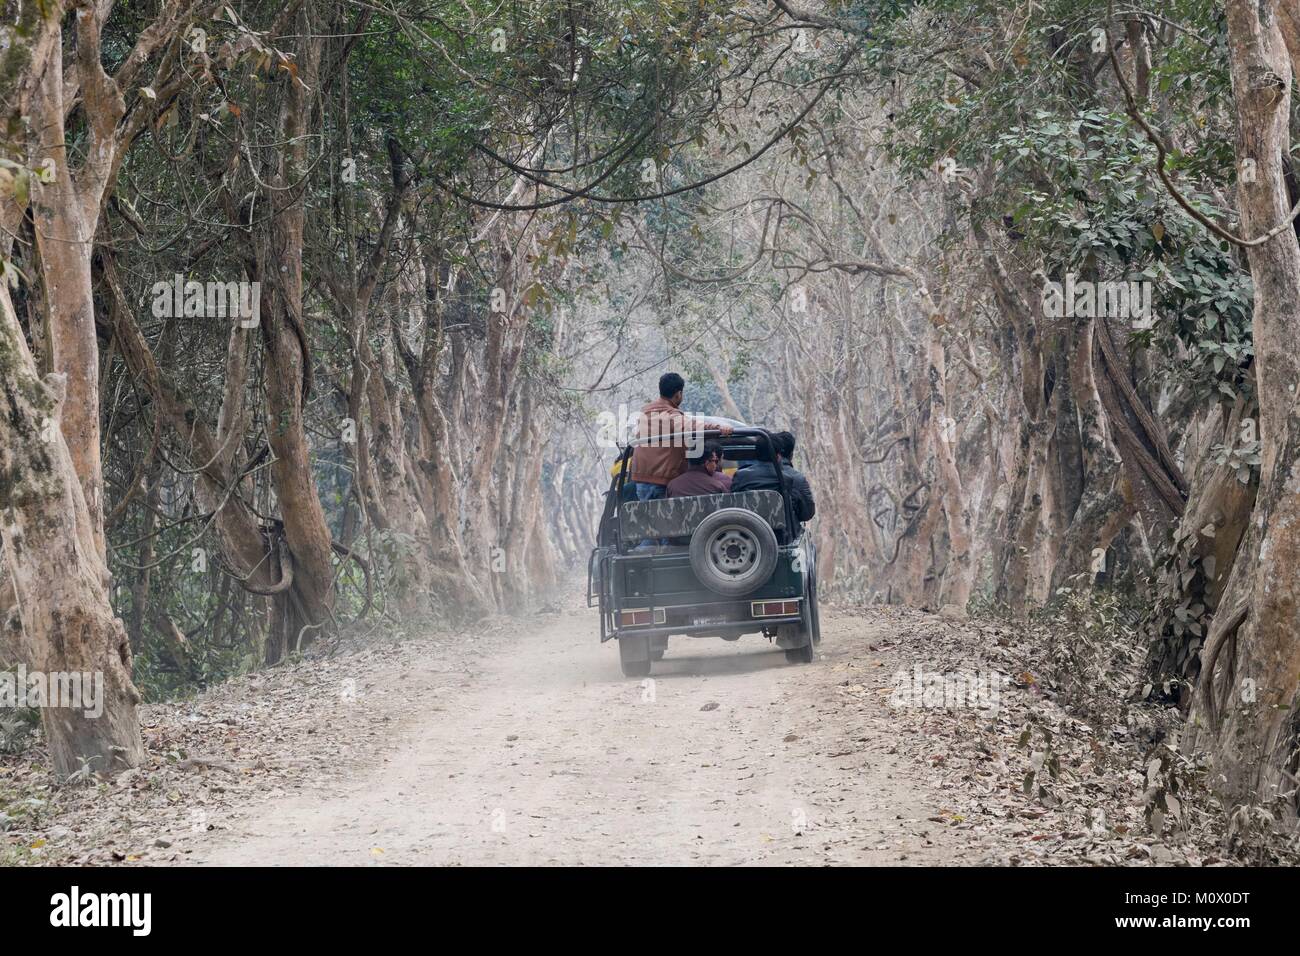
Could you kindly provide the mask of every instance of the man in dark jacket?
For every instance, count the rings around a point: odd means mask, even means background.
[[[816,511],[814,498],[808,479],[791,465],[796,440],[791,432],[785,431],[772,434],[774,450],[781,458],[781,474],[787,483],[796,519],[800,522],[806,522],[814,516]],[[781,485],[774,464],[769,461],[754,461],[746,467],[739,469],[733,479],[731,492],[762,490],[781,490]]]

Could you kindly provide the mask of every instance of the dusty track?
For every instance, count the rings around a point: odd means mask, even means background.
[[[620,676],[616,648],[596,642],[594,612],[571,612],[532,632],[525,628],[486,647],[476,675],[435,695],[422,693],[418,657],[397,686],[365,684],[395,718],[383,752],[340,775],[317,777],[308,789],[257,798],[221,828],[194,840],[190,862],[213,864],[770,864],[975,862],[973,835],[925,822],[940,804],[913,758],[891,753],[891,733],[897,732],[883,695],[848,719],[835,703],[837,684],[868,678],[871,644],[884,636],[867,619],[827,616],[818,661],[794,666],[756,635],[734,643],[676,638],[648,684]]]

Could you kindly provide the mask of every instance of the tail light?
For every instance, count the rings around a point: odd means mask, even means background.
[[[791,600],[789,601],[761,601],[751,602],[751,616],[756,618],[760,617],[791,616],[799,613],[799,600]]]
[[[663,624],[666,620],[666,614],[664,608],[653,609],[636,609],[624,610],[620,612],[620,622],[622,626],[644,626],[652,624]]]

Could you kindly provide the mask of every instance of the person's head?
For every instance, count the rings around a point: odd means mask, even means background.
[[[775,452],[781,456],[786,462],[792,461],[793,454],[795,447],[795,437],[790,431],[783,431],[772,434],[773,445]]]
[[[716,473],[721,466],[722,450],[718,441],[705,441],[700,457],[691,461],[690,466],[695,469],[706,471],[711,475]]]
[[[659,391],[662,398],[666,399],[675,407],[680,406],[683,396],[685,381],[681,375],[674,372],[663,374],[659,381]]]

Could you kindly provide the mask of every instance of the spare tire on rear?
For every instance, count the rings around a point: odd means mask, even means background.
[[[754,512],[743,508],[725,508],[712,513],[704,518],[691,536],[689,554],[692,567],[699,581],[711,590],[724,596],[737,597],[750,593],[766,583],[776,568],[779,550],[775,533],[765,519]]]

